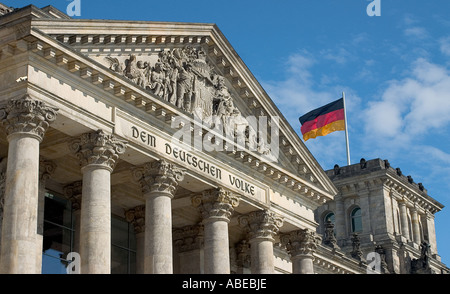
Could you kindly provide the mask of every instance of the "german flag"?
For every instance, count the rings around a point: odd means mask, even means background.
[[[337,100],[321,107],[311,111],[304,115],[299,118],[301,125],[301,131],[305,142],[309,139],[315,138],[318,136],[324,136],[335,131],[341,131],[345,130],[345,119],[344,104],[343,97]]]

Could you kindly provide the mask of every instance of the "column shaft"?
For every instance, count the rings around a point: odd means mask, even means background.
[[[81,205],[80,242],[81,274],[109,274],[111,271],[111,219],[110,170],[93,165],[83,168],[83,192],[82,190],[83,199]]]
[[[204,247],[205,269],[205,274],[229,274],[230,272],[229,238],[228,233],[228,221],[221,219],[209,219],[204,222],[204,232],[205,240]]]
[[[252,274],[274,274],[274,264],[273,245],[273,241],[266,239],[254,239],[250,241],[251,247],[250,246],[251,252],[251,268]]]
[[[171,202],[172,196],[164,193],[159,194],[155,192],[146,197],[146,202],[145,249],[145,268],[147,273],[160,274],[173,274],[172,239],[172,223]]]
[[[27,136],[22,134],[9,135],[9,147],[7,167],[5,197],[2,234],[1,259],[1,273],[18,274],[36,274],[39,267],[36,263],[38,259],[35,255],[39,250],[37,247],[37,226],[38,204],[38,196],[39,190],[38,186],[39,166],[39,141],[34,137]]]

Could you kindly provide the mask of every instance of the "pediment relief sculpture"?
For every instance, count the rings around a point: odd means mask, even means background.
[[[272,152],[272,144],[268,144],[267,134],[258,129],[258,119],[249,121],[235,105],[233,97],[226,83],[225,77],[218,74],[206,59],[206,53],[202,47],[186,46],[187,47],[161,51],[156,55],[137,57],[134,53],[124,58],[108,56],[104,57],[104,61],[108,64],[109,69],[124,77],[163,100],[192,115],[206,127],[215,131],[227,138],[231,138],[237,145],[259,153],[271,161],[277,161]]]

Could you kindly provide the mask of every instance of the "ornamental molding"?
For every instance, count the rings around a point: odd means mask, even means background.
[[[232,214],[234,210],[239,204],[239,197],[233,193],[221,187],[217,188],[204,191],[201,195],[196,195],[191,198],[193,206],[198,208],[204,220],[213,219],[221,219],[229,222]]]
[[[8,100],[6,107],[0,108],[0,124],[4,126],[7,136],[20,133],[23,134],[30,134],[37,138],[41,142],[48,128],[52,122],[56,120],[58,109],[49,106],[44,102],[37,100],[27,94],[20,98]]]
[[[102,129],[94,132],[84,133],[79,137],[70,141],[69,146],[70,150],[76,155],[79,160],[81,168],[83,168],[94,165],[101,166],[108,169],[112,172],[120,155],[124,153],[127,147],[127,142],[120,140],[113,135],[108,135]]]
[[[132,172],[134,180],[138,182],[141,186],[142,191],[144,194],[159,193],[163,192],[168,194],[172,197],[174,196],[180,182],[184,180],[185,170],[163,159],[142,165],[144,166],[133,169]]]

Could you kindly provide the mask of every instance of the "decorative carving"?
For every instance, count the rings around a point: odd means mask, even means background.
[[[80,162],[80,166],[84,167],[88,165],[101,165],[113,170],[116,164],[120,154],[124,153],[127,146],[127,143],[118,139],[112,135],[107,135],[102,129],[95,132],[86,133],[73,140],[69,143],[69,147],[76,155]]]
[[[352,247],[351,256],[356,259],[360,261],[360,262],[364,262],[363,253],[360,248],[360,238],[358,234],[357,233],[353,233],[353,235],[351,239],[352,243]]]
[[[420,244],[421,256],[417,259],[412,259],[411,262],[411,273],[414,274],[432,274],[429,262],[430,255],[430,244],[425,241]]]
[[[133,176],[136,181],[140,183],[142,190],[144,194],[156,192],[164,192],[168,193],[173,196],[174,196],[179,183],[184,180],[185,170],[177,166],[162,159],[162,160],[152,162],[144,165],[133,170]]]
[[[202,195],[197,195],[192,198],[192,203],[194,207],[198,207],[202,215],[203,219],[214,218],[222,218],[229,221],[234,208],[238,206],[239,202],[239,198],[231,192],[224,189],[220,187],[220,188],[204,191]]]
[[[385,256],[386,257],[384,248],[380,245],[377,245],[375,248],[375,252],[379,254],[380,256],[381,272],[387,274],[389,274],[390,273],[387,266],[386,260]]]
[[[361,169],[365,169],[367,167],[367,163],[365,159],[363,158],[361,158],[360,161],[360,167]]]
[[[329,219],[325,224],[324,240],[324,244],[334,249],[336,249],[338,248],[337,243],[334,232],[334,225]]]
[[[158,97],[193,115],[202,121],[206,126],[223,134],[229,138],[236,139],[238,144],[264,155],[270,155],[271,149],[261,134],[257,133],[254,128],[234,105],[233,98],[230,91],[225,82],[225,78],[216,72],[206,59],[206,53],[202,47],[187,46],[183,48],[176,48],[159,52],[156,61],[154,56],[148,56],[146,60],[138,60],[135,54],[131,54],[123,62],[116,57],[106,56],[105,60],[111,70],[119,74]]]
[[[197,249],[202,249],[204,240],[203,231],[203,227],[200,223],[199,225],[187,226],[180,229],[174,229],[173,234],[174,243],[178,248],[179,252],[185,252]]]
[[[9,7],[5,5],[0,3],[0,16],[2,16],[10,13],[14,11],[15,9],[16,8]]]
[[[130,209],[125,212],[125,217],[127,221],[133,224],[134,228],[134,230],[136,234],[145,232],[145,205],[141,205],[134,208]]]
[[[286,248],[289,254],[293,257],[300,255],[312,255],[316,250],[319,243],[320,245],[320,238],[314,231],[307,229],[302,229],[285,234],[280,237],[281,244]]]
[[[269,239],[273,241],[273,236],[277,234],[280,228],[283,224],[283,219],[272,212],[266,210],[262,211],[249,212],[249,214],[239,217],[239,225],[247,231],[249,240],[256,238],[265,238]]]
[[[334,175],[339,175],[340,173],[340,169],[339,165],[335,164],[334,169]]]
[[[39,165],[39,180],[44,184],[46,180],[48,180],[55,171],[56,167],[56,164],[51,161],[48,161],[42,158],[40,158]]]
[[[34,99],[28,95],[26,95],[21,98],[9,100],[5,108],[0,109],[0,123],[5,127],[6,133],[8,136],[14,133],[30,133],[36,136],[39,141],[42,141],[43,137],[51,122],[55,120],[59,109],[47,106],[44,102]]]
[[[77,210],[81,209],[82,189],[82,181],[77,181],[73,183],[64,187],[64,193],[67,198],[71,201],[73,210]]]

